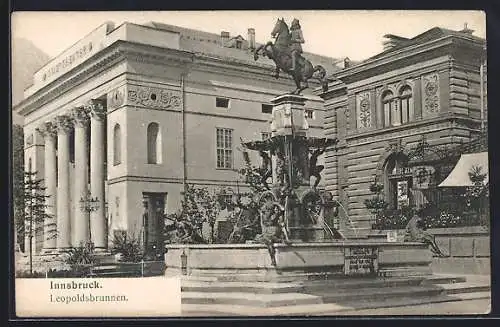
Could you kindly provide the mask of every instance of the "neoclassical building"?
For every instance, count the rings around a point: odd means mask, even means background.
[[[387,48],[380,54],[336,72],[331,77],[336,80],[330,84],[329,91],[320,95],[325,101],[325,135],[339,138],[338,151],[327,151],[325,172],[326,186],[341,203],[345,210],[340,211],[342,228],[346,233],[353,232],[360,236],[369,233],[374,217],[366,207],[365,200],[374,197],[370,187],[374,182],[383,186],[384,197],[392,210],[408,204],[419,206],[432,202],[441,201],[433,190],[447,175],[452,167],[442,167],[447,158],[440,158],[438,149],[449,149],[475,139],[484,127],[487,120],[486,85],[486,40],[474,36],[473,31],[465,27],[461,32],[436,27],[410,39],[388,34]]]
[[[35,253],[71,247],[91,238],[98,249],[105,249],[115,231],[123,231],[142,236],[153,244],[158,235],[159,213],[171,212],[179,208],[182,191],[186,183],[204,186],[214,190],[220,187],[245,188],[237,171],[244,163],[238,148],[241,139],[246,140],[265,138],[270,134],[271,99],[295,88],[293,82],[285,77],[277,80],[271,77],[274,65],[269,59],[253,60],[250,50],[255,47],[255,29],[249,28],[246,38],[223,32],[219,35],[157,23],[141,25],[126,23],[119,26],[108,23],[101,26],[48,63],[34,74],[33,85],[25,91],[25,99],[13,109],[24,118],[25,152],[25,169],[36,172],[45,182],[49,211],[57,228],[57,238],[47,237],[49,227],[35,238]],[[308,116],[311,136],[323,136],[323,99],[306,91]],[[334,70],[334,59],[304,53],[315,64],[321,64],[330,72]],[[95,200],[89,208],[87,199]]]

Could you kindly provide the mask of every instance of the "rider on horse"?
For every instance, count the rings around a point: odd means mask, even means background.
[[[290,36],[290,48],[292,56],[292,71],[295,72],[298,66],[299,60],[303,52],[301,44],[305,43],[302,32],[300,24],[298,19],[294,18],[291,24],[290,31],[291,35]]]

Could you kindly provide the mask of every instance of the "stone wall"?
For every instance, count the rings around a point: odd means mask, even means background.
[[[437,244],[447,256],[443,258],[433,257],[432,267],[433,273],[449,273],[472,274],[490,274],[490,234],[484,228],[478,227],[465,227],[463,228],[450,228],[446,229],[442,228],[429,230],[429,232],[435,235]],[[386,238],[387,231],[372,231],[369,238]],[[398,237],[404,236],[404,230],[398,230]]]

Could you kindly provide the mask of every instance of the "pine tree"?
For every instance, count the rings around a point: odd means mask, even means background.
[[[15,230],[18,242],[24,239],[24,161],[24,136],[22,126],[18,125],[13,125],[12,132],[12,172],[13,194],[13,209]],[[24,242],[19,243],[21,251],[24,251]]]
[[[37,172],[24,172],[24,210],[24,234],[29,240],[29,257],[30,273],[33,273],[33,238],[36,234],[44,231],[44,225],[48,224],[46,232],[48,231],[48,235],[44,234],[44,238],[55,238],[57,233],[55,223],[49,223],[48,220],[53,216],[46,212],[47,206],[46,201],[49,196],[45,194],[44,179],[37,179]]]

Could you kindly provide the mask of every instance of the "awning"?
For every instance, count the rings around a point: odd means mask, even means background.
[[[488,152],[482,152],[478,153],[466,154],[461,155],[460,159],[454,168],[444,181],[438,187],[464,187],[473,185],[470,179],[469,174],[474,167],[481,167],[481,172],[487,174],[485,181],[487,184],[488,180]]]

